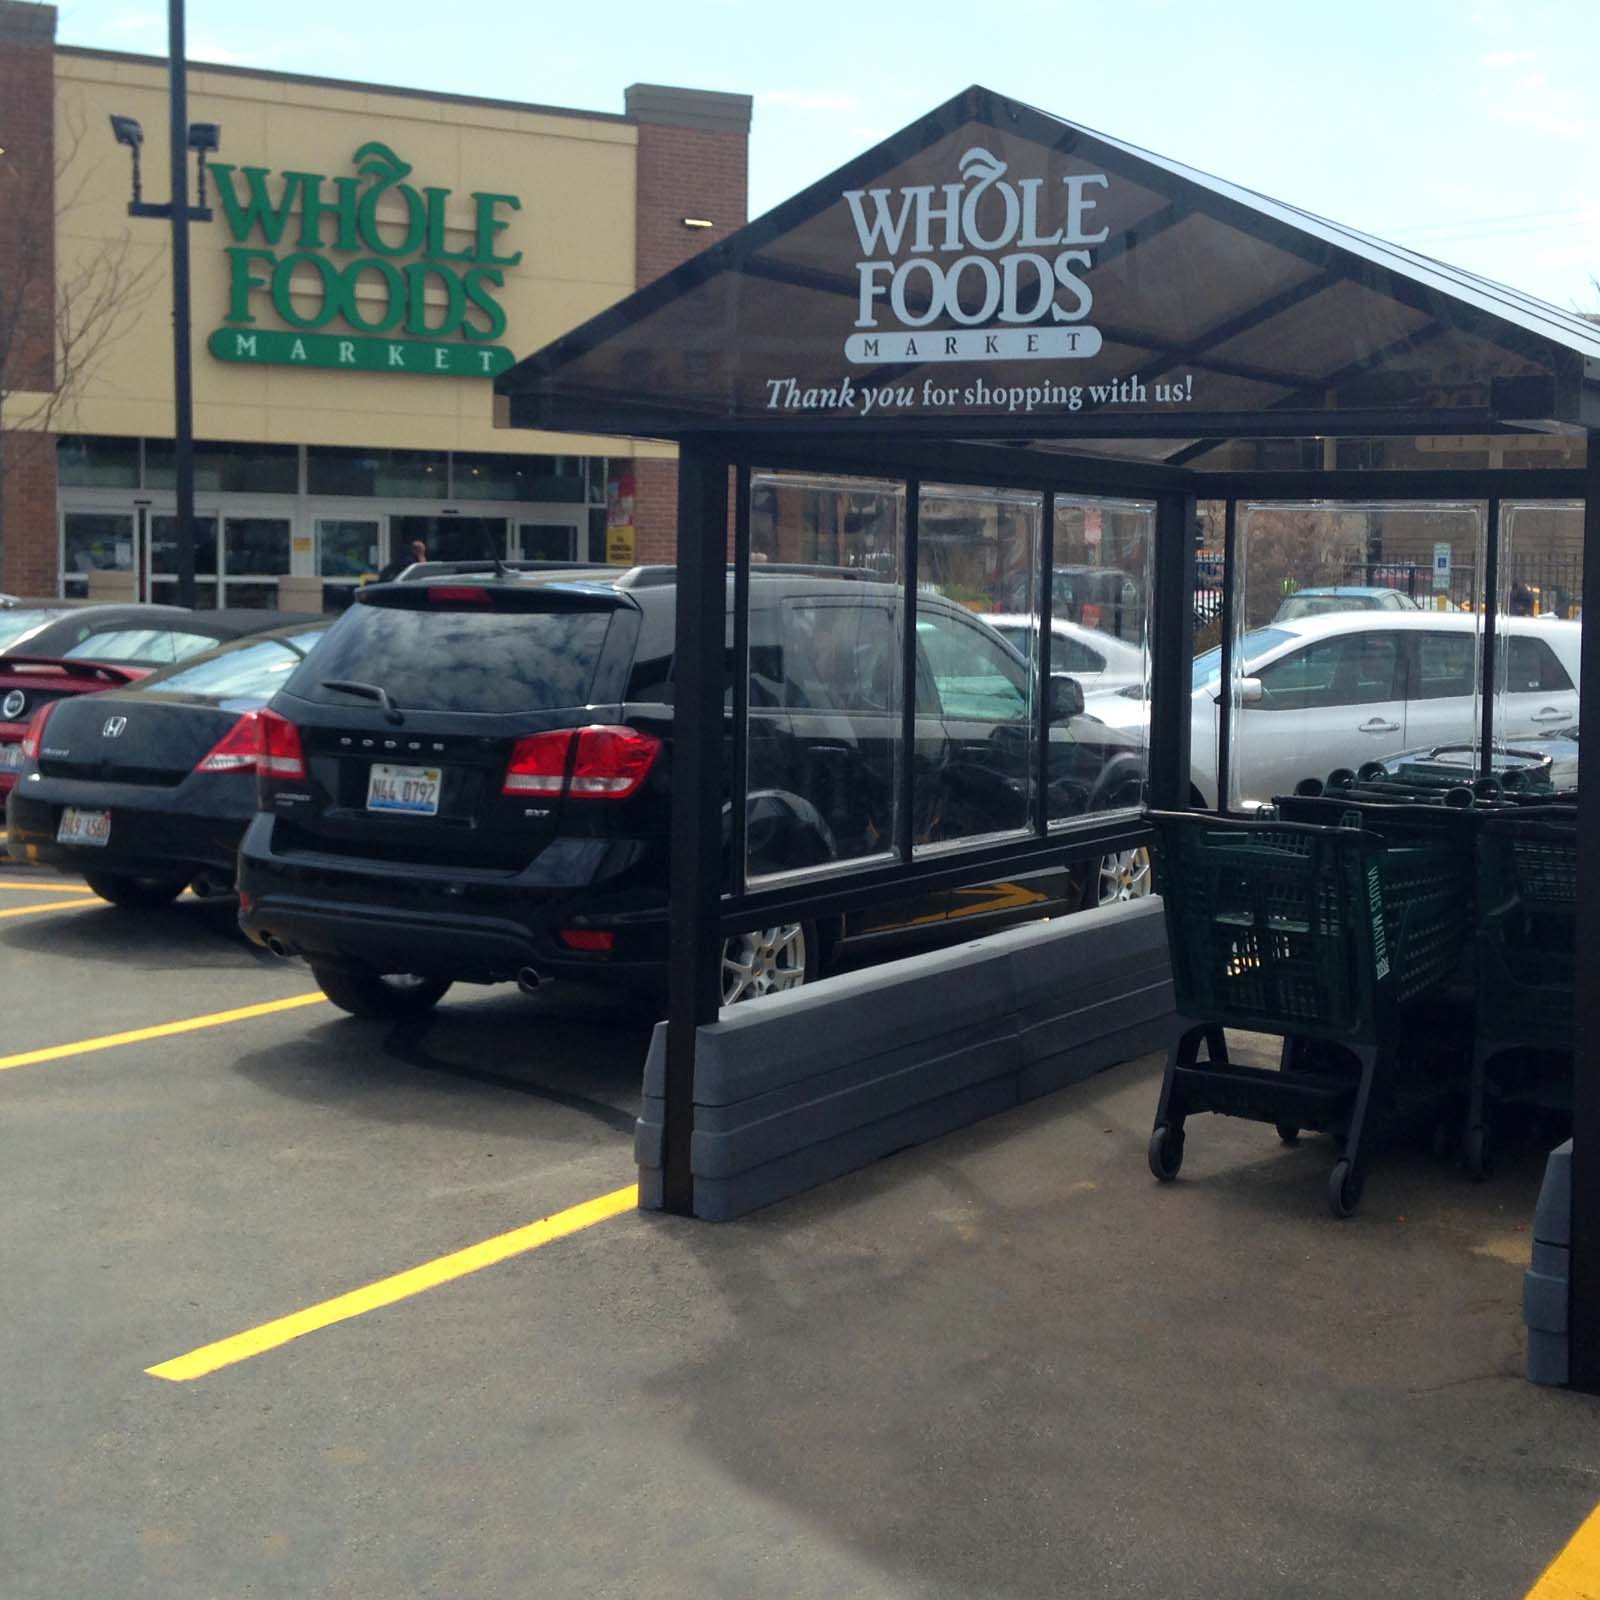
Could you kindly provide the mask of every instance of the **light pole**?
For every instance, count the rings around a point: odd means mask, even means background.
[[[130,216],[169,219],[172,232],[172,256],[177,576],[180,605],[195,606],[193,415],[190,306],[189,222],[212,220],[205,193],[206,156],[220,147],[220,127],[210,123],[188,124],[183,0],[169,0],[169,111],[170,201],[153,204],[142,200],[140,154],[144,138],[140,124],[133,118],[113,114],[110,119],[115,139],[130,149],[132,161],[132,196],[128,208]],[[189,149],[198,155],[198,205],[187,205],[187,162]]]

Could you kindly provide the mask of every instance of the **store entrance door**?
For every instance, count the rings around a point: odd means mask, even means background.
[[[413,545],[419,543],[425,548],[426,559],[434,561],[465,561],[507,558],[508,519],[496,516],[399,514],[391,516],[389,522],[390,563],[403,562],[411,558]]]

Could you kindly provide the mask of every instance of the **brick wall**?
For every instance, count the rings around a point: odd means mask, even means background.
[[[56,528],[56,464],[52,438],[14,435],[0,441],[0,453],[7,468],[3,476],[3,523],[0,527],[0,592],[44,597],[56,593],[58,556]]]
[[[54,39],[56,16],[54,7],[0,0],[0,146],[6,153],[0,160],[0,345],[10,344],[0,376],[0,393],[54,388],[54,373]],[[55,464],[50,440],[5,442],[0,463],[15,469],[0,473],[0,539],[0,588],[38,594],[54,592],[56,571]]]
[[[626,93],[626,111],[638,123],[636,253],[636,281],[641,287],[733,233],[747,221],[749,97],[634,84]],[[670,462],[638,461],[636,518],[638,559],[643,562],[671,561],[676,551],[676,467]],[[684,218],[709,220],[711,228],[686,228]]]

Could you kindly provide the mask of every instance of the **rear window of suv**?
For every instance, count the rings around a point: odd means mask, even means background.
[[[383,687],[400,709],[500,714],[574,707],[587,704],[612,615],[609,611],[495,613],[359,605],[353,606],[285,685],[288,693],[316,703],[358,706],[361,701],[346,693],[321,687],[328,680],[358,681]]]

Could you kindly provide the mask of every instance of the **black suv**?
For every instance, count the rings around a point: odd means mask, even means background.
[[[412,1016],[430,1008],[453,980],[534,984],[556,974],[661,981],[666,964],[675,586],[672,568],[514,571],[500,565],[481,571],[413,569],[405,581],[368,587],[260,715],[259,809],[240,850],[241,926],[278,953],[303,955],[331,1000],[357,1015]],[[896,838],[900,732],[900,588],[830,569],[755,569],[750,582],[747,852],[751,878],[850,859],[883,859]],[[1032,670],[1012,647],[960,605],[919,595],[912,837],[934,845],[1026,827],[1034,719]],[[1073,908],[1101,875],[1099,860],[1088,870],[1035,873],[1024,882],[918,893],[830,925],[794,924],[727,941],[725,999],[803,983],[843,944],[895,933],[936,934],[950,920],[998,922]],[[1137,803],[1143,767],[1135,739],[1081,714],[1081,695],[1058,683],[1047,784],[1052,817]]]

